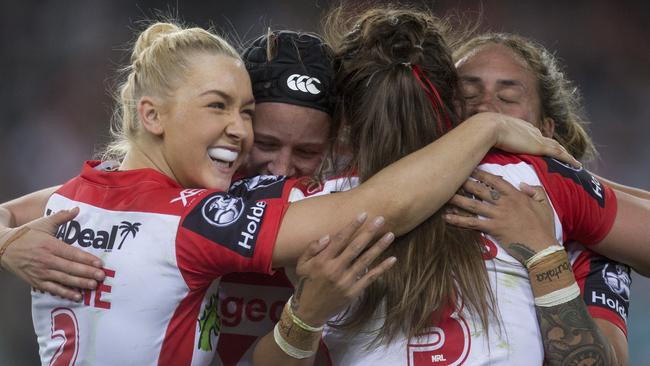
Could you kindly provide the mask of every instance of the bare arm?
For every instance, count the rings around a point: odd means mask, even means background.
[[[538,130],[513,118],[493,113],[481,113],[474,116],[434,142],[388,166],[358,187],[349,191],[305,200],[292,204],[285,215],[273,254],[273,266],[295,266],[295,261],[304,250],[306,244],[331,232],[338,232],[347,222],[351,222],[359,211],[367,212],[370,217],[383,216],[386,220],[385,231],[392,231],[398,236],[406,233],[430,216],[449,200],[475,167],[493,146],[509,151],[516,151],[542,155],[562,156],[565,161],[568,155],[556,141],[542,137]]]
[[[52,236],[58,226],[75,216],[57,214],[46,219],[42,218],[46,203],[51,195],[59,187],[52,187],[19,198],[0,205],[0,233],[5,233],[0,240],[0,245],[17,230],[8,228],[26,226],[39,229],[29,231],[9,246],[0,260],[0,265],[28,283],[34,288],[73,300],[80,300],[79,288],[91,289],[96,287],[98,281],[104,280],[104,274],[101,270],[101,261],[97,257],[59,241]]]
[[[599,243],[589,247],[594,251],[604,256],[629,265],[642,275],[648,277],[650,276],[650,200],[643,200],[623,192],[619,191],[615,191],[618,209],[616,217],[612,228],[605,238]]]
[[[650,192],[638,188],[626,186],[606,179],[599,176],[593,175],[602,181],[612,188],[617,191],[623,192],[641,199],[650,200]]]
[[[627,357],[627,342],[621,331],[612,323],[593,319],[579,293],[575,293],[559,303],[544,303],[537,300],[553,292],[577,285],[566,253],[562,249],[560,253],[556,253],[550,266],[542,259],[537,269],[527,266],[533,293],[536,298],[535,308],[544,347],[546,363],[550,365],[562,365],[577,362],[586,362],[591,365],[614,365],[625,364]],[[479,197],[483,202],[456,195],[452,200],[453,204],[472,213],[485,217],[485,219],[455,215],[445,216],[450,223],[483,231],[497,239],[505,250],[523,264],[529,261],[531,257],[555,242],[553,230],[553,215],[545,193],[541,187],[532,188],[523,186],[533,199],[520,192],[503,179],[485,172],[477,172],[474,177],[487,184],[471,181],[466,182],[463,188]],[[544,276],[546,270],[558,276]]]

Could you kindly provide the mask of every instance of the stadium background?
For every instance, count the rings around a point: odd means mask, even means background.
[[[319,16],[330,3],[322,0],[265,1],[259,0],[175,2],[139,1],[3,1],[0,5],[1,86],[0,97],[0,201],[62,182],[77,174],[82,161],[89,158],[105,139],[112,103],[106,92],[115,71],[127,58],[124,52],[139,20],[155,15],[153,8],[179,14],[184,21],[202,26],[214,25],[228,33],[236,32],[242,40],[251,40],[268,27],[318,31]],[[592,124],[590,129],[601,154],[600,160],[590,167],[599,174],[626,184],[650,190],[650,45],[650,6],[644,1],[494,1],[483,0],[482,29],[515,32],[538,40],[555,52],[566,63],[568,75],[581,88]],[[34,365],[38,363],[37,348],[31,322],[29,288],[5,273],[0,273],[0,365]],[[629,329],[631,365],[644,365],[650,357],[650,318],[646,311],[650,306],[650,282],[635,275]],[[426,3],[440,15],[454,9],[476,13],[482,3],[466,0],[444,0]]]

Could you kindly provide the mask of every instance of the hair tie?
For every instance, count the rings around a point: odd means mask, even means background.
[[[443,131],[446,132],[452,129],[452,125],[448,115],[447,114],[444,109],[444,105],[439,94],[437,90],[433,84],[425,75],[418,65],[412,65],[412,71],[415,77],[426,93],[432,105],[434,110],[437,115],[439,128]],[[441,117],[444,117],[444,121],[446,126],[446,130],[442,125]]]

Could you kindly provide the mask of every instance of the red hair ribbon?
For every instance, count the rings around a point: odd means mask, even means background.
[[[414,75],[422,87],[425,91],[438,117],[438,122],[440,129],[444,132],[450,131],[453,127],[448,115],[444,110],[444,105],[438,92],[434,85],[431,82],[425,75],[423,71],[416,65],[412,65],[412,71]],[[443,128],[441,118],[443,118],[447,129]]]

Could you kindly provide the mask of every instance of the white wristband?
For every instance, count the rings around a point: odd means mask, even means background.
[[[569,286],[552,292],[547,294],[540,297],[536,297],[534,300],[536,306],[546,307],[550,307],[562,304],[570,301],[574,299],[580,295],[580,290],[576,282],[572,282],[574,283]]]
[[[564,247],[559,245],[553,245],[544,249],[530,257],[529,259],[524,262],[525,268],[529,268],[534,264],[539,261],[543,258],[553,253],[564,250]]]
[[[291,357],[298,359],[304,359],[312,356],[317,352],[313,351],[306,351],[295,347],[288,343],[282,336],[279,331],[278,326],[279,323],[276,323],[273,333],[275,342],[281,350]]]

